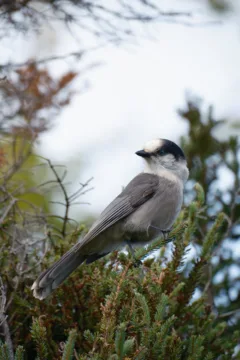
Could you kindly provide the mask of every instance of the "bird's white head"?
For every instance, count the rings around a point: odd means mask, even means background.
[[[172,173],[179,177],[184,183],[187,181],[189,173],[185,156],[182,150],[178,145],[171,141],[166,139],[154,139],[146,143],[143,149],[136,152],[137,155],[143,157],[146,162],[145,172],[160,175],[167,171]]]

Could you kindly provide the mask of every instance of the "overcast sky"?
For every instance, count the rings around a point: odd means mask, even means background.
[[[210,11],[206,1],[183,1],[192,11],[196,10],[195,22],[222,20],[221,23],[203,26],[187,26],[176,24],[156,24],[147,29],[155,39],[147,40],[139,37],[136,45],[120,47],[109,46],[92,54],[91,61],[102,61],[104,64],[86,75],[91,84],[90,89],[83,94],[76,95],[70,106],[63,111],[57,120],[53,129],[42,137],[40,149],[43,155],[61,163],[76,162],[73,181],[84,181],[93,175],[94,190],[82,199],[90,202],[91,206],[80,208],[85,212],[98,214],[142,168],[142,160],[135,155],[135,151],[141,149],[145,142],[156,137],[168,138],[175,141],[186,132],[186,124],[176,115],[176,109],[184,106],[187,92],[202,97],[207,103],[215,106],[217,116],[222,117],[239,118],[240,102],[240,0],[234,0],[235,11],[222,19]],[[33,53],[39,51],[39,56],[57,52],[62,54],[77,48],[76,42],[69,33],[62,29],[57,32],[48,28],[40,38],[29,46],[28,51]],[[52,70],[56,73],[64,70],[66,64],[54,63]],[[22,39],[18,40],[19,51],[24,48]],[[10,45],[6,56],[11,57],[12,50]],[[167,0],[169,5],[177,2]],[[83,84],[79,80],[79,87]],[[46,36],[50,41],[46,42]],[[222,131],[220,136],[226,133]]]

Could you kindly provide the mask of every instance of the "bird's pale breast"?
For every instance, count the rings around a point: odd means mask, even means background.
[[[170,181],[165,184],[164,189],[160,186],[154,197],[149,200],[140,207],[132,214],[128,218],[125,223],[125,231],[132,240],[130,241],[142,243],[150,241],[156,237],[161,233],[161,230],[165,231],[169,230],[172,226],[181,209],[183,198],[183,186],[181,181],[175,180],[177,181]]]

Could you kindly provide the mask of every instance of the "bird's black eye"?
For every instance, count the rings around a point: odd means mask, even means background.
[[[161,156],[166,155],[166,151],[164,149],[160,149],[158,152],[159,155]]]

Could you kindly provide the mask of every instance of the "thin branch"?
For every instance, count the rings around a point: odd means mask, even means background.
[[[79,189],[71,195],[69,197],[70,200],[72,201],[78,197],[78,196],[86,194],[88,192],[93,189],[93,187],[84,191],[82,190],[86,188],[93,179],[93,177],[92,177],[90,178],[84,183],[79,183],[81,186],[81,188]]]
[[[36,65],[40,65],[48,63],[54,61],[66,60],[70,58],[75,58],[76,60],[80,60],[84,55],[92,51],[96,51],[101,47],[99,46],[95,46],[97,47],[88,48],[81,50],[76,51],[65,54],[59,55],[53,55],[48,57],[37,59],[32,59],[22,62],[15,63],[11,62],[9,62],[5,64],[1,64],[0,67],[1,71],[6,70],[19,68],[28,66],[33,64]],[[0,78],[1,81],[8,79],[5,75],[3,78]],[[92,64],[91,66],[93,67],[99,64]]]
[[[14,360],[14,355],[13,346],[12,342],[9,328],[7,320],[7,315],[5,315],[6,295],[4,286],[1,276],[0,278],[0,295],[1,299],[0,308],[0,327],[2,328],[5,340],[5,344],[6,343],[8,347],[10,360]]]
[[[6,206],[5,210],[0,219],[0,223],[1,225],[4,221],[4,220],[15,203],[16,201],[17,200],[13,198],[9,203],[7,207]]]
[[[218,318],[222,318],[229,317],[238,313],[240,313],[240,309],[236,309],[236,310],[231,311],[221,314],[218,315]]]
[[[66,189],[63,184],[61,179],[58,174],[55,168],[49,159],[46,159],[47,163],[48,161],[49,166],[54,174],[59,185],[62,191],[66,205],[65,208],[65,214],[63,219],[62,234],[64,238],[66,235],[66,231],[67,223],[69,219],[69,214],[70,202]]]
[[[56,170],[56,167],[66,167],[62,165],[53,165],[50,160],[41,156],[38,156],[41,158],[45,160],[48,164],[54,175],[56,180],[54,180],[48,181],[43,184],[40,185],[42,186],[51,183],[57,183],[61,190],[64,198],[64,203],[60,201],[49,201],[52,203],[58,204],[64,206],[65,206],[65,212],[63,218],[62,216],[50,215],[45,215],[48,217],[52,217],[59,218],[63,220],[63,223],[61,231],[63,237],[65,237],[66,236],[67,224],[69,221],[74,221],[78,224],[75,220],[70,218],[69,215],[70,208],[73,203],[76,204],[75,201],[79,196],[84,194],[91,190],[91,187],[90,189],[86,189],[92,179],[92,178],[88,179],[85,183],[80,183],[81,187],[71,195],[68,195],[66,188],[66,184],[62,182],[65,178],[67,174],[67,170],[64,170],[64,174],[60,176]]]
[[[84,52],[85,51],[79,51],[77,52],[72,52],[68,54],[64,55],[56,55],[44,58],[37,60],[29,60],[24,62],[16,63],[8,63],[1,65],[1,70],[6,69],[8,70],[10,68],[18,68],[28,66],[32,64],[38,64],[38,65],[57,60],[66,60],[66,59],[71,57],[75,57],[78,59],[79,59],[83,56]]]

